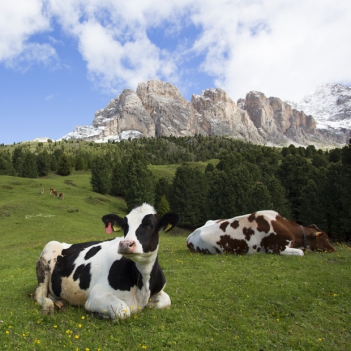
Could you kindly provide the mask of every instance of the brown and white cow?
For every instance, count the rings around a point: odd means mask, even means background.
[[[282,217],[279,213],[269,210],[265,210],[228,219],[223,219],[215,221],[211,220],[206,222],[204,226],[198,228],[187,237],[187,246],[191,251],[196,252],[215,254],[222,253],[242,254],[265,253],[275,253],[283,255],[294,255],[303,256],[305,249],[333,252],[335,249],[331,245],[327,234],[319,229],[314,224],[308,227],[304,227],[292,221]]]
[[[51,188],[49,190],[50,194],[54,196],[55,197],[57,197],[57,191],[55,189]]]
[[[168,213],[159,218],[153,207],[147,204],[143,204],[130,212],[126,217],[122,218],[114,214],[106,215],[102,217],[107,233],[112,233],[118,226],[124,230],[124,237],[117,237],[111,240],[73,244],[68,244],[55,241],[49,242],[45,247],[36,266],[38,285],[35,294],[35,299],[43,308],[43,312],[48,311],[53,312],[53,304],[63,300],[72,305],[84,306],[86,310],[97,314],[101,317],[115,319],[124,318],[147,306],[155,308],[164,308],[170,306],[171,302],[169,295],[163,291],[166,282],[164,274],[158,262],[159,231],[162,227],[166,231],[170,230],[179,222],[179,215],[172,213]]]
[[[64,198],[64,193],[62,192],[60,192],[58,196],[59,198],[63,200]]]

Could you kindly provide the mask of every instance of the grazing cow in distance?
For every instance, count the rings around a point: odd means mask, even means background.
[[[51,188],[50,187],[50,191],[49,189],[51,195],[54,195],[52,196],[57,197],[57,191],[55,189]]]
[[[283,255],[292,255],[303,256],[305,249],[309,247],[312,251],[318,250],[323,251],[334,252],[335,250],[331,245],[327,234],[314,225],[304,227],[290,220],[284,218],[274,211],[267,210],[228,219],[214,221],[213,220],[207,221],[205,225],[197,229],[187,237],[187,246],[191,251],[196,252],[215,254],[222,253],[242,254],[265,253],[275,253]]]
[[[40,191],[41,194],[45,193],[44,192],[44,188],[41,188]]]
[[[64,198],[64,193],[62,192],[60,192],[58,196],[59,198],[63,200]]]
[[[113,213],[102,217],[105,227],[116,231],[119,226],[124,232],[124,237],[117,237],[111,240],[73,244],[62,243],[55,241],[49,242],[43,250],[36,267],[38,286],[35,293],[35,298],[39,305],[43,306],[43,314],[46,307],[63,300],[72,305],[84,306],[86,310],[94,313],[103,318],[110,318],[115,319],[127,317],[146,306],[157,308],[164,308],[170,306],[171,302],[170,297],[163,291],[166,282],[164,274],[158,262],[159,231],[162,227],[166,231],[170,230],[179,222],[179,215],[172,213],[168,213],[159,218],[151,205],[145,203],[134,209],[124,219]]]

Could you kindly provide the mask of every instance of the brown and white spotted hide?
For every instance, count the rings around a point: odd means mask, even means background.
[[[191,251],[196,252],[214,254],[224,253],[239,254],[272,253],[286,255],[294,255],[303,256],[305,249],[333,252],[335,249],[331,245],[327,234],[319,229],[314,225],[307,227],[303,227],[296,223],[283,217],[275,211],[266,210],[232,218],[214,221],[213,220],[207,221],[205,225],[197,229],[187,237],[187,246]]]
[[[57,197],[57,195],[58,195],[56,190],[52,188],[50,188],[50,191],[49,189],[51,195],[54,195],[52,196]]]

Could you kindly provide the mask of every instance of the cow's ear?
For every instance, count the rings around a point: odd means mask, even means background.
[[[160,230],[161,228],[166,232],[170,231],[172,229],[176,226],[180,219],[180,217],[178,214],[174,213],[167,213],[159,219],[158,226]]]
[[[319,237],[324,233],[320,231],[318,232],[316,232],[312,233],[312,237],[316,237],[317,239]]]
[[[123,218],[119,217],[118,215],[112,214],[107,214],[102,217],[102,221],[104,222],[106,228],[110,222],[112,224],[113,231],[118,231],[122,229]]]

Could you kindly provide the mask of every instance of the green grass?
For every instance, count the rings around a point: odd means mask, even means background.
[[[101,220],[102,215],[110,212],[125,213],[126,207],[122,199],[91,193],[88,172],[64,177],[53,176],[41,179],[28,179],[0,176],[0,302],[0,350],[7,350],[141,350],[291,350],[351,350],[351,295],[351,249],[345,245],[336,245],[337,253],[309,253],[302,257],[288,257],[276,255],[257,255],[245,256],[192,254],[186,247],[186,232],[178,229],[168,234],[161,234],[159,258],[167,279],[166,291],[171,297],[172,305],[169,309],[161,310],[146,309],[126,320],[119,321],[101,320],[88,315],[84,309],[70,306],[52,316],[43,316],[39,307],[30,297],[36,287],[35,265],[45,243],[53,239],[68,242],[76,242],[107,239]],[[50,186],[65,193],[64,201],[51,197],[48,193]],[[42,185],[46,190],[42,196],[39,190]],[[79,212],[68,212],[73,209]]]
[[[148,167],[152,172],[155,176],[157,178],[164,177],[171,181],[173,178],[175,174],[176,170],[182,164],[173,164],[169,165],[149,165]],[[200,162],[186,162],[190,167],[195,168],[196,168],[202,172],[204,172],[208,163],[211,163],[215,165],[220,161],[217,159],[211,159],[211,160],[204,162],[198,161]]]

